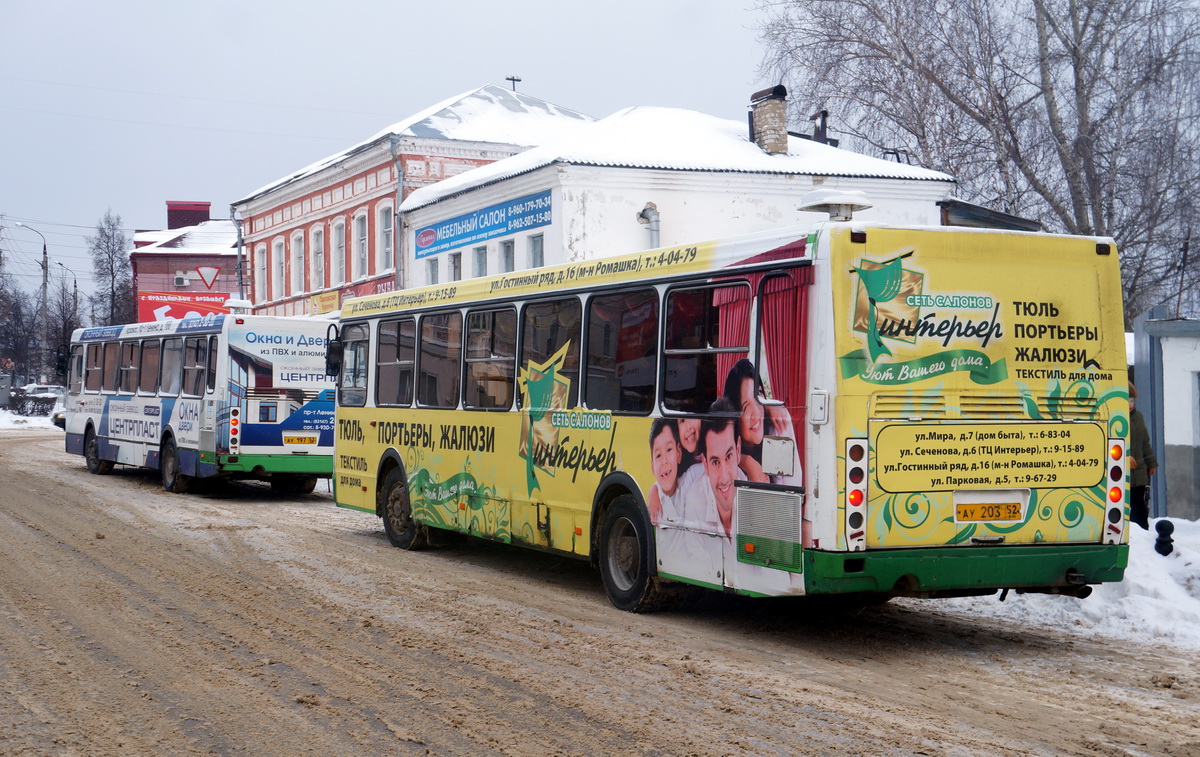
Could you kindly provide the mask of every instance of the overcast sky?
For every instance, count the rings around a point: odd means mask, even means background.
[[[511,87],[505,77],[517,75],[521,92],[600,118],[633,104],[679,107],[744,121],[750,93],[773,83],[758,81],[761,52],[754,27],[762,17],[753,0],[606,0],[602,3],[536,0],[338,0],[212,0],[203,3],[154,0],[0,0],[0,245],[7,269],[28,292],[40,287],[40,237],[12,224],[19,220],[42,232],[48,241],[52,275],[62,275],[58,262],[70,267],[90,292],[91,266],[86,241],[108,208],[120,216],[126,230],[165,228],[167,200],[211,201],[214,218],[228,218],[230,203],[288,173],[352,145],[437,102],[490,83]]]

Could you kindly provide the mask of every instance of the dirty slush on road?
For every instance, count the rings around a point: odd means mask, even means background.
[[[712,595],[687,612],[629,615],[609,606],[598,578],[584,563],[472,540],[421,553],[390,549],[375,517],[335,508],[323,482],[315,494],[286,499],[256,485],[223,485],[185,497],[165,494],[155,474],[119,468],[108,476],[89,476],[80,458],[65,454],[57,429],[0,433],[0,753],[8,755],[312,754],[426,754],[865,755],[1200,754],[1200,652],[1092,639],[989,619],[971,621],[937,613],[937,602],[902,602],[845,613],[810,601],[755,601]]]

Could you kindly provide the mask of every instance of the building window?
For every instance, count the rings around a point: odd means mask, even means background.
[[[304,236],[301,231],[292,236],[292,293],[296,294],[305,291],[304,281],[305,265],[305,254]]]
[[[449,259],[450,273],[450,281],[460,281],[462,277],[461,252],[450,253]]]
[[[319,226],[313,229],[311,236],[311,262],[312,266],[311,277],[311,286],[313,290],[319,290],[324,288],[326,284],[324,274],[324,230]]]
[[[540,234],[529,237],[528,241],[529,263],[529,268],[538,268],[544,265],[544,236]]]
[[[255,299],[260,302],[267,300],[267,254],[265,246],[259,245],[254,252],[254,285]]]
[[[332,284],[340,284],[345,282],[346,265],[345,256],[345,223],[339,219],[333,226],[332,272]]]
[[[513,272],[515,269],[515,242],[511,240],[501,242],[502,271],[505,273]]]
[[[367,265],[368,245],[367,231],[368,226],[366,213],[362,213],[354,218],[354,261],[353,274],[355,279],[361,278],[367,275],[368,269]]]
[[[273,251],[271,263],[272,277],[270,299],[280,299],[284,294],[284,269],[285,265],[284,248],[284,243],[282,239],[278,239],[273,242]]]
[[[377,211],[378,244],[377,257],[379,271],[394,269],[393,230],[393,213],[391,205],[380,207]]]
[[[259,423],[273,423],[277,422],[277,411],[278,407],[276,402],[262,402],[259,406]]]
[[[474,248],[474,262],[473,277],[483,277],[487,275],[487,258],[488,250],[486,246]]]
[[[436,257],[427,261],[427,283],[430,285],[435,285],[439,283],[439,261]]]

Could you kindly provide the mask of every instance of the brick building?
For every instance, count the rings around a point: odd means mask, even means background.
[[[448,100],[393,125],[369,139],[270,184],[233,203],[232,209],[242,228],[247,292],[257,314],[290,315],[334,312],[345,297],[389,291],[413,284],[402,258],[398,256],[396,209],[410,192],[559,138],[593,121],[590,117],[495,85],[489,85]]]
[[[167,229],[134,232],[134,249],[130,254],[138,322],[228,312],[225,301],[237,296],[237,230],[232,221],[210,218],[210,202],[167,201]]]

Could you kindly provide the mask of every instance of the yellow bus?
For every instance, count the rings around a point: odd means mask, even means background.
[[[404,549],[424,548],[439,529],[591,560],[614,606],[636,612],[668,607],[702,587],[753,596],[854,594],[866,599],[977,595],[1009,589],[1086,596],[1092,584],[1121,580],[1128,557],[1125,442],[1129,416],[1118,258],[1111,239],[947,227],[900,227],[829,221],[806,227],[578,262],[348,300],[330,345],[326,367],[337,383],[334,490],[337,505],[379,515],[390,542]]]

